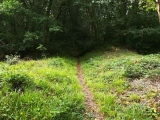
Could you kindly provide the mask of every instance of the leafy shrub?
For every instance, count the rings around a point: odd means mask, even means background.
[[[151,28],[135,29],[130,29],[126,30],[125,34],[124,32],[126,40],[126,44],[131,48],[136,49],[138,52],[143,53],[147,53],[154,49],[156,49],[160,47],[160,45],[159,47],[160,43],[159,39],[156,38],[158,38],[160,34],[159,30],[160,30],[159,26],[158,28]]]
[[[144,75],[144,71],[143,71],[142,67],[141,67],[138,65],[132,65],[132,64],[128,66],[125,72],[125,76],[129,77],[130,78],[138,78],[143,76]]]

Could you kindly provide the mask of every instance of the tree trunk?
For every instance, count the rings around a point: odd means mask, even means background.
[[[158,15],[159,23],[160,21],[160,0],[152,0],[155,2]]]
[[[45,30],[46,31],[45,40],[45,44],[48,44],[50,38],[49,27],[49,18],[50,14],[53,1],[51,0],[49,0],[48,7],[46,13],[47,18]]]
[[[156,2],[157,7],[157,11],[159,20],[160,23],[160,0],[158,0],[157,4]]]

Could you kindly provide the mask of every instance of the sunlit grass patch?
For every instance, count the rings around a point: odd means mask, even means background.
[[[83,116],[82,114],[84,107],[83,102],[84,104],[84,97],[82,93],[81,88],[76,77],[76,60],[69,58],[65,58],[56,57],[47,59],[26,61],[20,60],[17,64],[11,65],[4,63],[0,65],[0,97],[1,97],[0,102],[0,119],[23,119],[29,120],[33,119],[40,120],[50,120],[52,119],[59,120],[63,119],[68,120],[82,120]],[[17,88],[12,90],[12,87]],[[22,91],[16,89],[23,89]]]

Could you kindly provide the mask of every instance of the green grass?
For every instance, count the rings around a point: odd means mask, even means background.
[[[57,57],[26,61],[20,60],[18,56],[8,56],[7,62],[0,62],[0,120],[84,120],[83,114],[84,110],[84,96],[80,85],[77,79],[76,60],[71,58],[61,57]],[[98,103],[99,109],[103,114],[107,120],[160,120],[160,115],[157,101],[160,96],[158,89],[154,86],[160,84],[159,77],[160,79],[160,54],[143,55],[139,55],[131,51],[114,47],[103,47],[101,48],[89,53],[82,57],[81,60],[83,76],[86,84],[93,94],[94,100]],[[93,118],[88,114],[88,120]]]
[[[82,69],[85,81],[87,85],[92,92],[95,100],[98,104],[101,112],[103,113],[107,120],[150,120],[159,119],[159,112],[152,110],[157,108],[159,104],[150,105],[152,104],[144,104],[142,101],[143,97],[147,100],[151,100],[155,98],[155,94],[149,99],[148,96],[149,93],[144,93],[144,96],[136,94],[136,87],[132,91],[131,85],[132,81],[136,80],[147,79],[152,81],[156,81],[156,78],[160,76],[160,54],[145,55],[139,55],[131,51],[125,49],[121,49],[113,47],[104,47],[100,49],[92,52],[88,54],[81,58],[82,65]],[[158,93],[158,91],[155,92]]]
[[[3,120],[61,120],[80,120],[84,118],[82,114],[84,107],[83,102],[84,104],[84,97],[82,93],[81,88],[76,77],[76,60],[69,58],[65,58],[55,57],[53,58],[44,59],[40,60],[20,61],[13,65],[7,64],[3,62],[0,63],[0,119]]]

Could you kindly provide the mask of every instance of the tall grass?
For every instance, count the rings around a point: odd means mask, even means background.
[[[84,107],[83,102],[84,104],[84,97],[82,93],[81,88],[77,80],[76,75],[76,60],[69,58],[65,58],[56,57],[52,58],[44,59],[40,60],[20,61],[13,65],[0,62],[0,119],[3,120],[49,120],[80,120],[84,118],[82,114]]]

